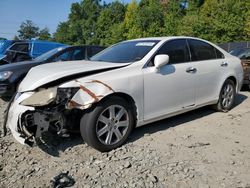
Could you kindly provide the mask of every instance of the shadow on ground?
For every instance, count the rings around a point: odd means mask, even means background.
[[[146,134],[153,134],[153,133],[168,129],[168,128],[173,127],[180,125],[184,123],[190,122],[208,115],[209,115],[216,112],[215,111],[209,107],[205,107],[192,111],[176,116],[159,121],[140,127],[135,129],[130,136],[128,140],[128,142],[132,142],[142,137]],[[53,156],[54,156],[58,157],[60,151],[64,151],[68,148],[73,147],[77,145],[84,144],[84,142],[81,137],[80,134],[74,134],[70,136],[72,137],[66,138],[61,138],[57,136],[50,133],[46,133],[41,139],[37,140],[37,146],[39,147],[45,152]],[[236,107],[241,104],[241,103],[247,99],[247,96],[241,93],[242,94],[237,95],[235,106]]]
[[[41,137],[42,138],[37,138],[36,141],[37,146],[42,150],[50,155],[54,156],[55,157],[59,157],[59,152],[62,151],[62,152],[69,148],[71,148],[78,145],[83,145],[84,143],[84,142],[80,134],[75,134],[77,133],[72,134],[71,136],[67,138],[63,138],[52,134],[48,132]]]
[[[238,94],[236,98],[234,107],[238,106],[239,105],[243,102],[248,98],[245,94],[244,96],[244,93],[239,93],[241,94]]]

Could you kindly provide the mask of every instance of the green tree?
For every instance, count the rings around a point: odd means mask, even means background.
[[[71,34],[71,38],[73,39],[74,43],[80,44],[95,44],[99,42],[97,39],[96,30],[96,25],[97,19],[101,10],[101,7],[98,0],[85,0],[80,3],[80,4],[72,6],[70,15],[69,16],[69,23]]]
[[[99,42],[98,37],[96,34],[96,25],[97,20],[102,8],[100,4],[99,5],[99,0],[84,0],[79,3],[73,3],[71,7],[71,12],[70,12],[68,21],[60,23],[57,28],[56,33],[55,31],[54,37],[56,41],[65,43],[70,44],[98,44]]]
[[[132,39],[140,37],[142,37],[142,31],[139,27],[137,23],[137,19],[139,10],[139,6],[136,0],[132,0],[132,1],[127,7],[124,20],[124,26],[125,30],[124,37],[127,39]]]
[[[73,44],[73,41],[71,40],[70,31],[69,23],[67,22],[63,22],[59,23],[59,24],[55,33],[54,34],[54,39],[58,42],[67,44],[71,44],[69,45]]]
[[[13,40],[20,40],[16,34],[13,38]]]
[[[143,37],[162,36],[163,32],[164,22],[164,17],[163,8],[159,0],[141,0],[139,4],[138,15],[136,19],[136,22],[140,29],[143,33],[142,35]]]
[[[118,23],[111,26],[110,29],[111,37],[107,39],[108,43],[103,44],[106,46],[107,46],[111,44],[114,44],[120,42],[127,39],[125,37],[124,35],[125,29],[123,21],[122,23]]]
[[[250,11],[249,9],[247,16],[247,20],[245,28],[245,31],[247,40],[250,40]]]
[[[22,22],[21,26],[20,24],[20,29],[18,31],[18,37],[23,40],[27,39],[31,39],[37,37],[38,37],[39,33],[39,27],[37,27],[31,20],[27,20],[24,22]]]
[[[48,28],[46,26],[44,29],[40,30],[39,35],[39,39],[42,40],[50,40],[51,39],[51,35]]]
[[[197,27],[198,31],[200,37],[219,43],[225,42],[236,41],[247,40],[247,37],[245,29],[247,25],[247,21],[249,21],[247,17],[247,13],[249,12],[249,1],[241,0],[226,0],[222,1],[218,0],[210,0],[205,2],[200,13],[199,26]]]
[[[96,33],[99,39],[101,45],[110,45],[116,42],[123,40],[125,38],[123,37],[124,29],[123,24],[120,24],[123,22],[125,15],[125,6],[119,2],[117,1],[110,4],[104,6],[106,7],[101,11],[99,18],[98,16],[98,18],[97,22]]]
[[[182,35],[189,36],[198,37],[199,34],[196,29],[199,26],[200,22],[199,17],[200,11],[204,2],[204,0],[190,0],[188,5],[187,9],[180,11],[179,10],[179,14],[177,23],[178,23],[175,28],[176,30],[175,34],[178,35]]]
[[[183,13],[184,13],[180,8],[180,6],[179,1],[169,1],[167,5],[168,6],[165,6],[164,24],[164,33],[166,36],[177,35],[179,30],[178,28],[181,23],[181,19],[182,19],[184,15]]]
[[[108,4],[104,3],[101,5],[99,0],[83,0],[79,3],[73,3],[71,7],[71,11],[69,15],[69,19],[65,22],[59,24],[54,37],[57,41],[69,44],[94,44],[109,45],[123,40],[144,37],[174,35],[183,35],[199,37],[218,43],[232,41],[249,40],[250,36],[250,1],[242,0],[188,0],[188,6],[183,8],[179,4],[187,1],[183,0],[132,0],[129,4],[125,5],[118,1]]]

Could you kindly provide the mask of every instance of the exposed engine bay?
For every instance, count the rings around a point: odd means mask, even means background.
[[[32,108],[24,111],[24,113],[19,114],[17,126],[17,132],[20,133],[20,137],[24,139],[24,143],[31,146],[34,142],[36,137],[41,137],[43,133],[48,131],[53,133],[59,136],[65,137],[69,137],[69,132],[78,132],[79,130],[80,121],[85,109],[89,108],[93,103],[97,102],[106,95],[113,92],[112,88],[106,84],[98,80],[93,80],[85,83],[84,86],[78,81],[74,79],[75,84],[80,85],[77,87],[67,88],[53,87],[45,89],[41,88],[34,92],[28,97],[20,102],[17,102],[19,98],[23,94],[17,93],[13,103],[19,103],[18,106],[30,107]]]

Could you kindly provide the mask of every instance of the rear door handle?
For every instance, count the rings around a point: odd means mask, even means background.
[[[227,62],[223,62],[222,61],[221,66],[224,67],[228,66],[228,63]]]
[[[197,69],[193,67],[190,67],[186,69],[186,72],[189,73],[194,73],[198,70]]]

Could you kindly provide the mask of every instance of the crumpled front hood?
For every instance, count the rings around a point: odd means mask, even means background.
[[[63,62],[51,63],[38,66],[35,67],[31,69],[27,75],[21,83],[18,89],[18,92],[22,92],[31,91],[36,89],[41,86],[45,85],[63,78],[68,77],[72,78],[73,75],[77,75],[87,73],[93,72],[94,75],[96,70],[97,72],[109,70],[107,69],[122,67],[128,64],[129,63],[112,63],[102,62],[80,61],[72,61],[70,62]],[[79,76],[79,77],[83,77],[84,75],[83,76]]]

